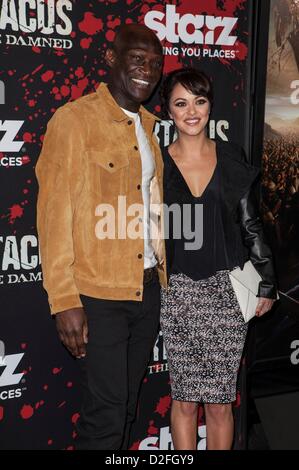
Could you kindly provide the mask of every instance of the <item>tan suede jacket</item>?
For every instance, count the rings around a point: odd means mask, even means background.
[[[115,102],[106,85],[102,83],[96,92],[61,107],[49,121],[41,153],[36,168],[36,173],[39,184],[37,215],[37,225],[39,237],[43,272],[44,286],[48,294],[50,307],[52,314],[68,309],[82,306],[79,294],[105,299],[141,301],[143,296],[144,240],[140,237],[136,239],[118,237],[118,231],[114,239],[96,237],[96,226],[99,219],[98,205],[104,203],[112,205],[117,215],[118,207],[118,196],[126,196],[126,206],[135,203],[142,204],[142,168],[134,124]],[[162,184],[163,162],[153,129],[156,118],[141,106],[140,112],[142,123],[149,140],[155,161],[155,175],[151,184],[151,203],[158,205],[162,202]],[[159,234],[153,242],[158,261],[159,276],[161,284],[166,287],[166,269],[164,240],[158,227]],[[161,212],[159,219],[159,225],[163,219]]]

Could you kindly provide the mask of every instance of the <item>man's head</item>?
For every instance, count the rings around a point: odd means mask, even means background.
[[[120,28],[117,34],[112,48],[108,49],[106,53],[106,62],[111,67],[109,83],[109,89],[117,103],[122,107],[134,112],[138,111],[140,104],[149,99],[161,76],[163,65],[163,52],[161,44],[155,34],[147,26],[136,24],[128,24]]]

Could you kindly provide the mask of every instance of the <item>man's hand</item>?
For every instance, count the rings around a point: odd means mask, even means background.
[[[86,349],[85,345],[88,341],[88,331],[87,320],[86,315],[83,308],[82,307],[70,309],[57,313],[55,317],[56,319],[56,325],[60,339],[74,357],[78,358],[83,358],[86,354]]]
[[[260,297],[259,300],[256,310],[255,314],[259,317],[261,316],[270,310],[271,310],[272,307],[275,301],[275,299]]]

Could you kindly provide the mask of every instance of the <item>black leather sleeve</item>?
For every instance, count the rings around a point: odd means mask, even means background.
[[[240,220],[243,242],[249,250],[250,258],[254,266],[263,280],[259,283],[258,297],[276,298],[277,294],[277,286],[275,273],[273,263],[272,254],[270,248],[266,242],[260,217],[258,204],[255,191],[251,188],[242,198],[239,203],[239,220]]]

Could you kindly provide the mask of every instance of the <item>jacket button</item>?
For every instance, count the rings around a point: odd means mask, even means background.
[[[134,148],[137,152],[138,148],[135,144]]]
[[[137,186],[138,191],[139,189],[140,191],[141,186],[139,183]]]
[[[109,164],[109,168],[110,166],[111,168],[115,166],[114,165],[111,161]]]
[[[141,294],[140,290],[139,292],[138,290],[136,293],[136,296],[138,296],[138,298]]]
[[[128,120],[127,123],[129,125],[133,124],[132,123],[132,120]]]
[[[144,256],[140,253],[138,255],[139,260],[140,259]]]

